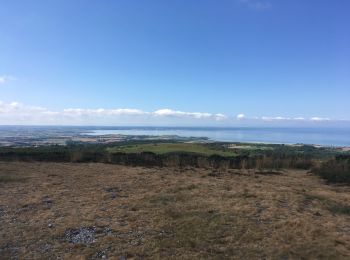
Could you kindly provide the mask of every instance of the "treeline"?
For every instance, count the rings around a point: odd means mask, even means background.
[[[225,157],[217,155],[206,156],[192,153],[173,153],[161,154],[161,155],[148,152],[138,154],[134,153],[115,153],[109,155],[109,162],[112,163],[128,165],[146,166],[173,167],[188,167],[205,168],[228,169],[273,169],[286,168],[309,169],[315,165],[315,161],[312,159],[308,159],[301,157],[292,157],[286,158],[262,156],[252,156],[240,155],[232,157]]]
[[[94,145],[90,144],[70,144],[66,146],[48,146],[34,147],[12,148],[0,148],[0,160],[5,161],[36,161],[59,162],[96,162],[118,164],[137,166],[182,167],[215,168],[228,169],[247,169],[251,168],[264,169],[292,168],[299,169],[309,169],[318,165],[319,160],[319,156],[314,156],[309,152],[294,151],[287,147],[277,147],[271,150],[261,150],[249,152],[242,150],[241,154],[233,157],[225,157],[217,155],[207,156],[201,154],[180,152],[163,154],[155,154],[150,152],[136,153],[109,153],[106,148],[115,146],[116,144],[103,145],[99,144]],[[116,145],[124,145],[122,142]],[[215,146],[219,146],[216,144],[209,144]]]
[[[350,155],[339,155],[332,159],[327,161],[321,164],[320,166],[313,169],[313,172],[321,177],[325,179],[329,182],[338,183],[346,183],[350,184]]]
[[[52,145],[49,146],[30,147],[8,148],[4,147],[0,149],[0,160],[5,161],[36,161],[59,162],[99,162],[106,155],[105,148],[100,145],[68,145],[66,146]]]

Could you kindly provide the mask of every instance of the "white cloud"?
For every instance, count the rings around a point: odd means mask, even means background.
[[[267,117],[265,116],[261,118],[263,121],[267,121],[282,120],[291,120],[291,118],[287,117],[275,116],[277,117]]]
[[[9,116],[24,115],[36,115],[34,114],[49,112],[49,110],[45,108],[36,106],[26,106],[22,104],[17,102],[5,103],[1,101],[0,102],[0,116],[9,115]]]
[[[8,75],[0,75],[0,84],[4,84],[10,81],[16,80],[16,78],[12,76]]]
[[[330,121],[330,119],[328,118],[314,117],[313,117],[309,120],[318,122],[323,121]]]
[[[16,102],[5,103],[0,101],[0,124],[76,124],[84,125],[88,124],[92,125],[115,124],[127,124],[132,123],[140,125],[144,124],[147,125],[157,125],[165,123],[177,125],[187,124],[192,125],[200,124],[205,125],[209,125],[221,122],[219,125],[227,125],[234,124],[240,121],[246,124],[258,124],[262,122],[279,122],[283,125],[284,123],[289,124],[295,122],[306,124],[312,122],[335,121],[328,118],[318,117],[314,117],[307,119],[303,117],[288,117],[278,116],[272,117],[268,116],[260,117],[247,117],[242,113],[238,114],[234,117],[229,117],[220,113],[194,112],[187,112],[166,108],[153,111],[146,111],[138,109],[130,108],[104,109],[106,108],[89,109],[83,108],[69,108],[55,111],[44,107],[26,105]]]
[[[144,115],[149,113],[136,109],[105,109],[101,108],[97,109],[88,109],[74,108],[70,108],[68,109],[64,109],[62,113],[62,114],[70,116],[120,116],[127,115],[125,116],[132,115]]]
[[[252,9],[259,10],[266,10],[271,8],[272,6],[272,4],[271,3],[267,1],[253,0],[238,0],[239,3],[243,4]]]
[[[35,123],[45,124],[55,122],[58,124],[82,123],[81,124],[92,122],[90,123],[114,123],[120,120],[124,119],[139,120],[143,122],[155,122],[161,118],[167,118],[170,120],[189,120],[193,119],[198,120],[206,120],[206,122],[224,120],[228,118],[223,114],[214,114],[202,112],[186,112],[169,109],[162,109],[151,112],[145,111],[138,109],[125,108],[115,109],[108,109],[100,108],[96,109],[74,108],[69,108],[58,111],[53,111],[46,108],[34,106],[27,106],[16,102],[6,103],[0,101],[0,124]]]
[[[287,117],[283,117],[279,116],[275,117],[267,117],[265,116],[261,118],[264,121],[311,121],[315,122],[326,121],[331,121],[331,119],[330,118],[314,117],[313,117],[308,120],[306,118],[302,117],[297,117],[293,118]]]
[[[152,112],[142,111],[144,110],[125,108],[127,109],[104,109],[102,108],[96,109],[69,108],[62,111],[62,114],[68,116],[142,116],[165,117],[187,118],[202,119],[214,119],[218,120],[226,118],[226,116],[222,114],[216,114],[197,112],[188,112],[178,111],[170,109],[160,109]]]
[[[209,119],[222,120],[228,117],[222,114],[216,114],[197,112],[189,112],[177,111],[169,109],[159,109],[161,110],[157,110],[149,114],[156,116],[175,117],[187,117],[197,119]]]
[[[219,113],[214,115],[216,121],[217,119],[218,121],[228,119],[228,117],[226,115]]]
[[[237,120],[243,120],[247,117],[245,115],[241,113],[240,115],[239,113],[236,117]]]

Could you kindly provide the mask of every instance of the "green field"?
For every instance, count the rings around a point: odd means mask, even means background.
[[[130,145],[120,146],[109,148],[107,148],[107,151],[113,153],[118,152],[131,153],[152,152],[158,154],[163,154],[175,152],[184,152],[201,154],[209,156],[211,155],[232,156],[236,156],[237,154],[229,149],[227,149],[221,146],[216,146],[208,144],[188,143],[155,143],[153,144],[149,143],[147,144],[136,144]]]

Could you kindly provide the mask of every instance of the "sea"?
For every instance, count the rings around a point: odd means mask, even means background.
[[[350,147],[350,128],[303,128],[295,127],[283,128],[241,127],[219,128],[217,127],[112,127],[114,128],[102,129],[95,129],[86,134],[93,135],[106,135],[111,134],[134,135],[164,136],[169,135],[174,135],[182,137],[204,137],[214,141],[237,142],[286,144],[304,144],[330,146]]]

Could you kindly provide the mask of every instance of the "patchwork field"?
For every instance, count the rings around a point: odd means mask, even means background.
[[[106,150],[110,152],[136,153],[147,152],[151,152],[157,154],[163,154],[175,152],[182,152],[195,153],[209,156],[211,155],[230,156],[234,156],[237,154],[231,150],[218,145],[217,146],[205,144],[195,143],[148,143],[144,144],[135,144],[113,147]]]
[[[236,170],[222,171],[188,168],[146,168],[94,163],[50,163],[0,162],[0,259],[47,259],[51,258],[82,259],[108,258],[113,259],[262,259],[303,259],[350,259],[350,187],[329,185],[316,176],[303,171],[291,170],[277,171]]]

